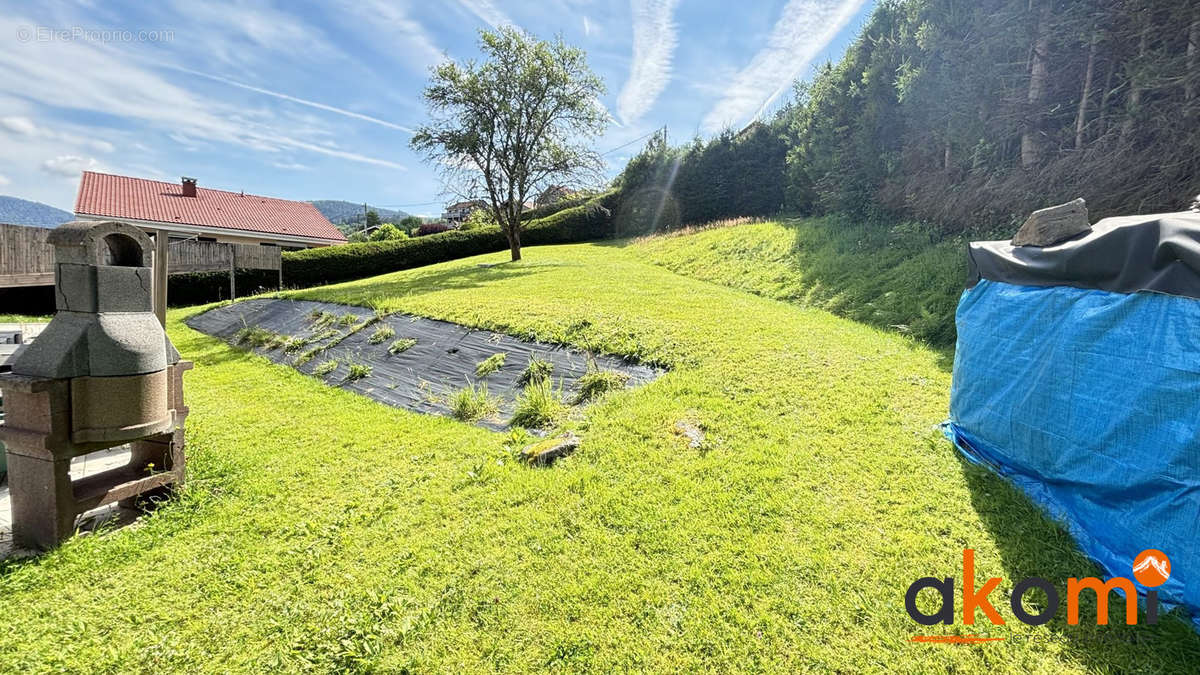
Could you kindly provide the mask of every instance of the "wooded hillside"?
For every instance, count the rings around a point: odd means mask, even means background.
[[[738,184],[754,194],[733,193],[715,209],[679,208],[709,217],[766,213],[782,208],[803,213],[883,214],[935,223],[945,232],[981,225],[1007,225],[1037,208],[1084,196],[1094,218],[1115,214],[1171,211],[1185,209],[1200,189],[1200,3],[1188,0],[884,0],[842,60],[824,67],[810,81],[796,85],[794,101],[757,128],[679,149],[650,145],[617,180],[628,186],[672,182],[671,192],[682,201],[690,188],[689,171],[715,186]],[[701,166],[715,145],[728,159]],[[763,151],[763,131],[780,151]],[[747,182],[746,161],[759,168]],[[786,171],[777,171],[780,154],[786,156]],[[739,201],[756,211],[736,210]]]

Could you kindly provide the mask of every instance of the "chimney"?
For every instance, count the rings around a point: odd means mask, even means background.
[[[189,177],[182,177],[182,193],[184,197],[191,197],[195,198],[197,196],[196,187],[196,179]]]

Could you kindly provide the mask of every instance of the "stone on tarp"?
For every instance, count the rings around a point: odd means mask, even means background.
[[[1034,211],[1013,237],[1011,243],[1015,246],[1032,246],[1043,247],[1052,245],[1091,230],[1085,200],[1080,198],[1067,203]]]
[[[1193,201],[1190,208],[1191,210],[1196,212],[1200,212],[1200,195],[1197,195]]]
[[[580,440],[574,433],[568,432],[562,435],[537,442],[527,446],[521,451],[522,456],[527,463],[537,466],[546,466],[551,464],[559,458],[572,454],[578,447]]]

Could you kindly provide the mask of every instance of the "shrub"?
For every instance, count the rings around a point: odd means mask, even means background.
[[[441,233],[448,231],[451,229],[448,224],[440,222],[435,222],[431,223],[424,223],[417,228],[417,236],[424,236]]]
[[[320,377],[323,377],[333,372],[339,365],[337,360],[327,360],[314,368],[313,375]]]
[[[499,410],[499,398],[489,395],[486,383],[481,383],[477,385],[469,384],[451,395],[449,401],[452,416],[460,421],[471,422],[495,415]]]
[[[554,368],[554,364],[549,361],[535,357],[531,357],[527,366],[518,379],[519,384],[526,385],[535,384],[549,378]]]
[[[461,231],[469,231],[486,227],[496,227],[496,224],[485,209],[475,209],[458,228]]]
[[[401,353],[416,345],[417,340],[412,338],[402,338],[394,341],[388,348],[388,352],[393,355]]]
[[[550,379],[546,378],[526,387],[518,397],[510,425],[528,428],[544,428],[552,425],[567,410],[563,402],[561,385],[555,389]]]
[[[584,375],[578,381],[580,388],[574,403],[585,403],[599,398],[610,391],[623,388],[629,379],[629,375],[615,371],[605,370],[591,370]]]
[[[484,360],[478,363],[475,372],[476,376],[480,377],[484,377],[499,370],[504,365],[506,358],[506,353],[495,353]]]
[[[379,344],[395,336],[395,330],[388,326],[384,325],[376,329],[376,330],[368,339],[368,343],[373,344]]]
[[[389,223],[385,223],[370,233],[369,241],[387,241],[409,239],[408,233],[399,229],[396,225]]]
[[[340,245],[283,253],[284,282],[290,287],[304,287],[372,276],[480,254],[508,250],[507,242],[499,228],[489,226],[467,231],[450,231],[406,240]],[[527,222],[522,233],[522,243],[527,246],[576,242],[602,239],[612,236],[611,214],[616,205],[615,192],[591,199],[587,204],[564,210],[549,217]]]
[[[349,370],[346,379],[352,381],[362,379],[368,377],[372,371],[372,367],[365,364],[351,363],[349,366]]]

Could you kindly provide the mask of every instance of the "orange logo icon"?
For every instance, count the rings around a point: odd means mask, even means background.
[[[1145,549],[1135,558],[1132,567],[1133,573],[1137,581],[1142,585],[1149,588],[1156,587],[1166,582],[1170,575],[1171,566],[1169,558],[1165,553],[1156,549]]]

